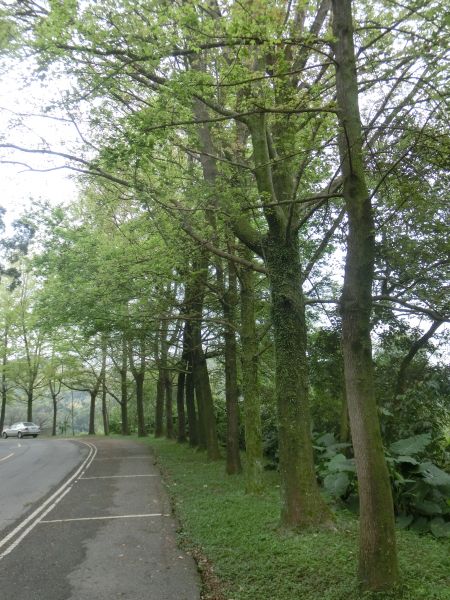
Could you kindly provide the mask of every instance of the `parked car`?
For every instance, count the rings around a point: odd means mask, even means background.
[[[3,438],[14,437],[21,438],[27,436],[33,436],[35,439],[40,433],[40,427],[32,422],[18,422],[8,427],[4,427],[2,434]]]

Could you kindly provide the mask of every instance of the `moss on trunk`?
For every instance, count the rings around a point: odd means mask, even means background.
[[[244,402],[244,417],[246,460],[246,493],[260,493],[263,487],[262,481],[263,461],[261,415],[258,381],[258,344],[256,336],[255,319],[254,284],[254,273],[242,268],[240,272],[241,292],[241,330],[240,334],[241,344],[242,386]]]
[[[282,524],[289,527],[305,528],[313,526],[327,525],[332,522],[331,512],[320,494],[314,469],[313,452],[310,430],[310,413],[308,393],[308,374],[306,348],[306,331],[305,308],[301,284],[301,274],[298,241],[296,236],[282,242],[278,238],[269,238],[266,249],[266,260],[269,267],[272,302],[272,316],[275,344],[276,374],[276,391],[279,431],[279,454],[282,500]]]

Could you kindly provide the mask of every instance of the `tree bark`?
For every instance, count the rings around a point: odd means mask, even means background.
[[[392,589],[398,581],[398,572],[392,496],[388,472],[384,456],[374,389],[372,352],[370,335],[371,299],[374,265],[374,248],[375,244],[373,212],[366,183],[362,147],[362,134],[358,100],[358,94],[352,20],[351,0],[333,0],[333,29],[335,40],[336,88],[339,120],[341,129],[338,142],[344,182],[344,196],[348,218],[348,232],[344,284],[341,302],[345,380],[350,423],[357,471],[360,500],[360,525],[359,576],[363,589],[375,591]]]
[[[178,373],[177,384],[177,440],[179,443],[183,443],[187,441],[186,432],[186,421],[184,400],[185,392],[185,386],[186,374],[183,370]]]
[[[197,415],[195,405],[195,390],[193,372],[193,360],[194,356],[193,351],[192,324],[190,320],[186,320],[184,324],[183,337],[183,346],[182,361],[183,365],[186,370],[185,389],[186,407],[188,430],[189,446],[194,447],[198,445],[198,426]],[[192,306],[188,302],[190,295],[189,283],[186,287],[184,309],[188,315],[192,310]]]
[[[145,427],[144,404],[144,380],[145,374],[141,370],[134,375],[136,386],[136,393],[137,413],[138,433],[138,437],[145,437],[147,434]]]
[[[163,436],[164,430],[164,408],[165,386],[165,375],[163,370],[159,367],[156,391],[155,416],[155,437],[158,438]]]
[[[192,348],[191,357],[196,398],[199,418],[198,423],[198,440],[200,448],[206,448],[209,459],[214,460],[220,458],[213,401],[206,360],[202,345],[202,334],[201,323],[208,268],[208,259],[206,254],[202,253],[198,261],[193,264],[193,268],[195,275],[190,283],[190,288],[186,304],[192,307],[193,314],[199,318],[194,318],[191,323],[191,330]]]
[[[226,471],[228,475],[240,473],[242,469],[239,446],[239,414],[238,395],[237,372],[237,349],[235,329],[236,324],[237,282],[233,264],[228,263],[228,287],[225,291],[223,302],[223,308],[225,323],[224,339],[225,345],[225,386],[227,421],[226,467]]]
[[[174,439],[173,412],[172,387],[172,382],[169,374],[167,369],[164,374],[165,400],[166,426],[166,439]]]
[[[297,232],[290,225],[290,214],[278,201],[292,196],[293,182],[285,164],[279,174],[273,169],[266,115],[260,114],[248,119],[247,124],[250,130],[254,157],[256,181],[261,200],[266,206],[264,212],[269,232],[263,240],[263,253],[268,270],[271,296],[271,305],[275,350],[275,381],[278,417],[281,506],[281,522],[283,526],[300,529],[331,524],[333,515],[320,494],[314,468],[312,442],[310,432],[310,413],[308,391],[308,375],[306,345],[306,327],[305,306],[302,289],[302,279],[298,237]]]
[[[2,397],[0,413],[0,429],[3,430],[5,419],[6,408],[7,396],[6,384],[3,380],[3,373],[2,376]]]
[[[56,436],[57,434],[56,430],[57,420],[57,394],[52,394],[53,415],[52,426],[52,436]]]
[[[9,326],[5,325],[5,329],[3,333],[3,346],[2,365],[1,388],[1,393],[2,401],[1,399],[0,420],[0,432],[2,431],[5,423],[5,418],[7,398],[7,384],[6,369],[7,361],[8,339],[8,327]]]
[[[349,442],[350,437],[349,422],[348,412],[347,397],[344,386],[342,393],[341,410],[340,421],[339,436],[339,440],[341,443],[345,443]]]
[[[198,431],[198,422],[195,405],[195,392],[194,379],[192,370],[192,363],[188,366],[191,370],[186,373],[186,409],[188,421],[189,437],[189,444],[192,448],[199,444]]]
[[[266,260],[269,268],[272,303],[272,320],[274,333],[276,370],[275,379],[278,414],[279,434],[279,462],[281,481],[282,503],[281,521],[284,526],[303,528],[330,523],[332,519],[331,512],[320,494],[315,473],[311,435],[311,424],[308,391],[308,370],[306,348],[306,330],[305,307],[301,284],[301,273],[298,242],[297,236],[293,236],[281,243],[278,237],[269,237],[266,249]]]
[[[216,460],[220,457],[220,453],[218,443],[213,401],[209,377],[206,360],[203,350],[201,346],[195,351],[196,357],[194,371],[194,383],[199,413],[200,432],[199,441],[200,446],[203,440],[204,442],[209,460]]]
[[[144,437],[148,434],[145,430],[144,402],[144,373],[138,372],[134,377],[136,384],[136,408],[138,427],[138,437]]]
[[[33,416],[33,389],[27,391],[27,420],[31,422],[32,422]]]
[[[242,386],[244,402],[244,417],[246,460],[246,493],[260,493],[263,486],[262,482],[263,462],[261,415],[258,381],[258,344],[256,336],[254,296],[254,274],[249,270],[241,269],[239,275],[240,280],[241,318],[241,330],[240,334],[241,342]]]
[[[136,387],[136,404],[137,414],[138,436],[144,438],[147,434],[145,426],[144,397],[144,383],[145,377],[146,357],[145,348],[146,346],[144,338],[139,339],[139,367],[136,366],[133,354],[133,349],[130,344],[128,351],[130,368],[134,378]]]
[[[106,351],[107,353],[106,339],[102,339],[102,370],[101,374],[102,398],[102,414],[104,434],[105,436],[109,436],[109,423],[108,416],[107,405],[106,398],[107,400],[106,377]]]
[[[107,436],[109,435],[109,423],[107,405],[106,399],[107,399],[106,387],[105,386],[103,382],[102,389],[102,415],[103,423],[104,435]]]
[[[120,404],[121,410],[121,431],[122,435],[129,435],[128,410],[128,384],[127,377],[128,357],[128,353],[127,342],[124,334],[122,341],[122,361],[120,370],[121,388],[121,400]]]
[[[96,399],[98,392],[98,388],[91,390],[89,390],[90,396],[90,402],[89,425],[89,432],[88,430],[89,435],[95,435],[95,411]]]

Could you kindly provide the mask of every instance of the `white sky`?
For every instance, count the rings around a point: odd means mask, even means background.
[[[24,116],[33,114],[39,115],[51,101],[57,99],[61,92],[61,86],[68,84],[60,81],[59,85],[55,82],[49,87],[40,82],[24,83],[22,78],[29,72],[31,66],[10,64],[8,68],[3,68],[0,74],[0,143],[11,143],[28,148],[41,148],[46,144],[54,149],[67,150],[67,146],[73,147],[77,142],[75,129],[72,125],[58,120],[35,116]],[[60,165],[62,161],[46,156],[29,154],[0,148],[0,205],[7,210],[6,220],[8,224],[25,211],[33,207],[33,201],[42,199],[54,203],[67,202],[76,198],[76,185],[69,170],[59,169],[42,172]],[[22,164],[9,164],[4,161],[16,161],[24,163],[37,170],[33,171]]]

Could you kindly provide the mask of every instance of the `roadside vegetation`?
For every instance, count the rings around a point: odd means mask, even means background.
[[[358,534],[358,521],[355,514],[331,503],[336,516],[335,530],[322,529],[297,534],[281,529],[279,521],[279,477],[275,471],[265,471],[263,491],[258,495],[245,494],[245,479],[242,475],[231,477],[225,475],[222,461],[214,462],[208,461],[203,453],[180,446],[171,441],[151,439],[147,441],[155,451],[181,527],[179,533],[180,543],[194,554],[199,564],[208,600],[291,600],[296,597],[305,600],[434,600],[448,600],[450,596],[450,555],[448,542],[410,531],[398,530],[397,535],[400,567],[403,575],[397,590],[390,593],[362,593],[358,585],[354,559],[357,552]]]

